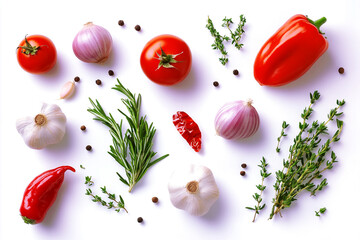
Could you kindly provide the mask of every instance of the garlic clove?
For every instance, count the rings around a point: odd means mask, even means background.
[[[65,99],[69,98],[74,94],[75,90],[75,85],[73,81],[69,81],[65,83],[61,89],[60,94],[60,99]]]

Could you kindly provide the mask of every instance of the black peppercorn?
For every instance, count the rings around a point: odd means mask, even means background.
[[[83,125],[79,128],[83,131],[87,130],[86,129],[86,126]]]
[[[142,217],[138,217],[137,220],[138,223],[142,223],[143,222],[143,218]]]
[[[80,80],[80,79],[77,75],[74,79],[75,82],[79,82]]]
[[[213,84],[213,86],[218,87],[219,85],[220,84],[216,81],[214,81]]]
[[[96,82],[97,85],[101,85],[102,83],[100,79],[97,79]]]
[[[338,71],[340,74],[344,74],[344,68],[342,67],[341,66],[338,70]]]
[[[239,73],[240,72],[236,69],[232,71],[234,72],[233,73],[234,75],[238,75]]]
[[[108,73],[111,77],[112,76],[114,75],[114,71],[113,70],[109,70]]]
[[[240,171],[240,175],[243,176],[245,176],[246,172],[245,174],[245,171]]]
[[[152,201],[153,203],[157,203],[158,202],[158,198],[156,197],[152,197]]]
[[[140,31],[141,29],[140,25],[136,25],[135,28],[136,31]]]
[[[118,23],[118,25],[123,26],[124,26],[124,21],[123,20],[119,20]]]
[[[241,165],[242,168],[246,168],[248,166],[244,163],[242,164]]]
[[[92,149],[91,145],[87,145],[86,148],[86,150],[91,151]]]

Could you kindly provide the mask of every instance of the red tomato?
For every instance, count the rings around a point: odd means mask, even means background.
[[[191,70],[192,58],[190,49],[186,43],[181,39],[172,35],[160,35],[150,40],[145,46],[141,54],[140,63],[143,71],[150,80],[161,85],[173,85],[184,80]]]
[[[35,74],[39,74],[47,72],[53,68],[56,63],[57,58],[57,54],[55,46],[52,41],[48,38],[44,36],[40,35],[33,35],[24,38],[17,49],[17,59],[20,66],[27,72]]]

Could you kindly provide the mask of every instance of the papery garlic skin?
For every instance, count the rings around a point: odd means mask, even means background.
[[[191,165],[175,170],[170,179],[168,186],[169,193],[172,204],[177,208],[184,210],[192,215],[197,216],[201,216],[206,214],[210,210],[211,206],[215,203],[219,196],[219,190],[215,181],[215,179],[210,169],[204,166],[198,165]]]
[[[34,116],[29,116],[21,118],[16,121],[16,126],[17,130],[22,137],[24,141],[30,148],[37,149],[41,149],[49,145],[55,144],[61,141],[65,135],[66,129],[66,116],[61,110],[59,106],[55,104],[49,104],[43,103],[40,112]]]

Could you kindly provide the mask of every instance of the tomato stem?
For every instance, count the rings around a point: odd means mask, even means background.
[[[171,64],[173,63],[177,63],[178,61],[174,59],[179,55],[183,53],[184,52],[182,52],[178,54],[166,54],[160,45],[161,54],[160,54],[156,52],[156,53],[158,56],[159,57],[155,59],[161,60],[160,61],[157,69],[161,68],[159,67],[170,68],[176,68]]]
[[[28,41],[25,35],[25,44],[27,45],[23,46],[22,46],[17,47],[20,48],[24,51],[21,52],[27,55],[35,55],[40,48],[40,46],[32,46]]]

